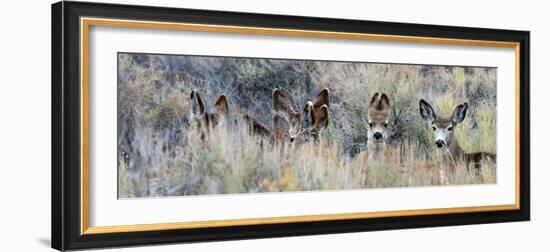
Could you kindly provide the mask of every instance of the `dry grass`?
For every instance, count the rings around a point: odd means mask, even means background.
[[[483,166],[481,178],[477,178],[473,172],[467,172],[464,164],[458,164],[455,175],[450,174],[450,168],[436,162],[422,159],[412,154],[416,152],[415,146],[405,146],[406,150],[400,150],[391,146],[386,149],[384,160],[368,160],[366,152],[362,152],[354,157],[338,155],[338,145],[329,143],[323,139],[317,144],[311,143],[299,145],[271,146],[266,140],[248,135],[236,127],[231,130],[226,127],[219,127],[212,130],[204,142],[197,134],[191,136],[188,143],[194,147],[176,154],[173,159],[168,157],[160,158],[157,164],[146,169],[142,178],[135,182],[131,179],[139,175],[121,165],[119,169],[120,197],[211,194],[324,190],[444,185],[451,184],[495,183],[494,164]]]
[[[423,98],[431,102],[437,112],[450,113],[459,102],[470,102],[470,107],[465,122],[457,127],[455,133],[460,144],[467,151],[496,152],[496,69],[433,66],[270,60],[119,54],[118,109],[118,148],[130,154],[130,163],[128,167],[118,160],[119,197],[134,197],[287,191],[355,189],[368,188],[474,184],[496,182],[496,164],[483,164],[480,178],[466,171],[465,164],[457,163],[454,175],[447,166],[436,159],[430,132],[418,114],[418,99]],[[271,126],[270,93],[274,87],[279,87],[291,94],[296,107],[324,87],[331,89],[330,123],[319,144],[290,145],[271,147],[268,141],[247,135],[239,116],[245,112],[253,113],[265,124]],[[366,120],[369,98],[375,92],[385,92],[389,95],[394,110],[403,112],[398,122],[392,127],[389,141],[382,160],[368,160],[366,152]],[[220,93],[227,93],[230,105],[230,112],[224,125],[212,130],[207,140],[203,141],[195,134],[191,134],[188,118],[189,94],[192,88],[199,88],[210,102]]]

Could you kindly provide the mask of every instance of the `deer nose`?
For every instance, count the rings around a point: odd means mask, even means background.
[[[442,148],[445,144],[443,140],[438,140],[436,141],[436,145],[438,148]]]
[[[380,140],[382,138],[382,134],[379,132],[375,132],[373,136],[375,140]]]

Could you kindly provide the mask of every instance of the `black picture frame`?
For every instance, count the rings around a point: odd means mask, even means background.
[[[52,164],[52,210],[52,247],[59,250],[66,250],[165,243],[211,241],[321,234],[429,227],[520,221],[528,221],[530,217],[530,90],[529,80],[530,32],[524,31],[489,29],[431,25],[305,17],[157,7],[92,3],[70,2],[66,1],[52,4]],[[81,116],[80,103],[80,30],[79,19],[86,16],[107,18],[224,25],[358,33],[474,40],[487,40],[519,43],[520,56],[519,81],[520,138],[519,145],[520,166],[519,189],[519,209],[508,210],[374,218],[324,221],[297,222],[278,224],[246,225],[239,226],[111,233],[99,234],[81,234],[81,172],[79,168],[81,160],[80,120]]]

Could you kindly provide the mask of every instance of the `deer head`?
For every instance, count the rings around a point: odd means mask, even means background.
[[[323,89],[314,99],[314,101],[307,101],[301,111],[296,111],[292,105],[288,96],[282,91],[276,88],[272,93],[272,104],[274,110],[279,117],[275,122],[275,127],[286,132],[280,136],[292,143],[297,141],[300,142],[307,142],[311,138],[317,141],[321,133],[328,125],[329,91],[327,88]]]
[[[198,90],[194,89],[191,93],[190,97],[191,101],[190,108],[190,121],[194,130],[198,130],[202,132],[202,134],[219,125],[225,118],[228,112],[228,104],[226,96],[223,94],[219,95],[214,104],[213,108],[213,112],[208,112],[206,109],[206,105],[205,100]]]
[[[385,144],[388,137],[388,129],[389,127],[388,120],[390,112],[390,102],[388,96],[384,93],[380,94],[376,92],[371,98],[368,116],[368,131],[367,135],[369,144],[371,146],[381,147]]]
[[[440,151],[444,151],[445,148],[450,149],[455,149],[459,148],[454,134],[454,130],[456,126],[462,122],[465,118],[468,107],[468,103],[458,104],[450,116],[438,116],[435,112],[432,106],[425,100],[421,99],[419,102],[419,111],[422,118],[430,124],[430,128],[433,133],[433,140],[439,152]]]

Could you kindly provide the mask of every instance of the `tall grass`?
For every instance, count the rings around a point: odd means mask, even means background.
[[[480,177],[466,170],[465,164],[457,163],[454,174],[435,158],[432,133],[418,115],[418,100],[422,98],[431,102],[437,112],[449,115],[457,104],[466,102],[470,104],[466,120],[454,130],[458,141],[466,151],[496,152],[496,70],[488,68],[329,62],[174,56],[164,55],[119,54],[118,80],[118,148],[131,156],[128,166],[119,159],[118,166],[119,197],[134,197],[287,191],[323,190],[489,183],[495,183],[496,164],[484,163]],[[266,125],[272,127],[271,90],[276,87],[285,90],[292,98],[293,104],[297,109],[324,87],[329,87],[331,99],[329,127],[324,131],[318,144],[271,146],[269,140],[248,135],[241,119],[242,113],[251,113]],[[368,102],[374,92],[384,92],[389,95],[392,108],[390,134],[383,159],[370,161],[366,152]],[[205,140],[192,133],[188,115],[190,90],[199,88],[208,101],[207,108],[211,109],[215,97],[222,92],[227,94],[230,106],[230,112],[224,124],[212,130]]]

